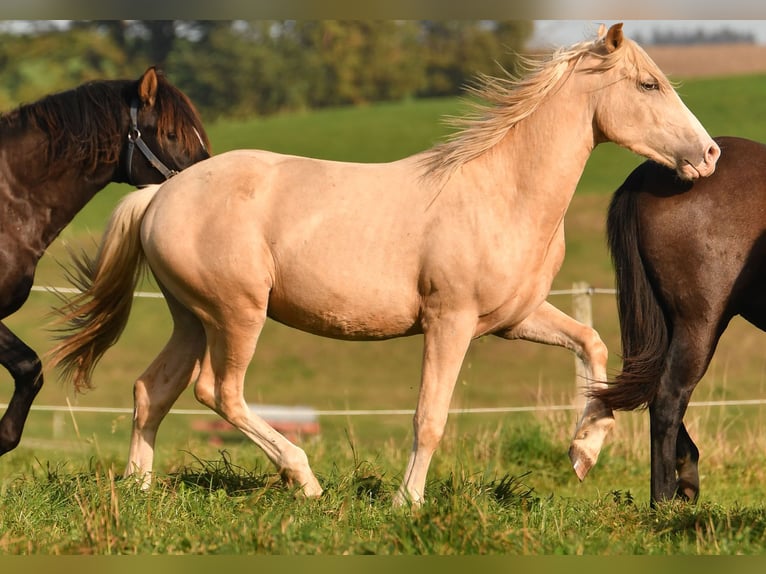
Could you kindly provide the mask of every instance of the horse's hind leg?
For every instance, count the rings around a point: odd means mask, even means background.
[[[25,423],[32,404],[43,384],[41,362],[37,354],[17,337],[17,336],[0,321],[0,362],[9,372],[14,380],[14,392],[5,413],[0,421],[0,455],[14,449],[20,441]]]
[[[215,323],[221,327],[210,324],[205,325],[208,349],[202,362],[200,375],[195,386],[195,396],[202,403],[215,411],[259,446],[275,466],[286,484],[292,487],[300,487],[306,496],[312,497],[321,495],[322,489],[310,468],[305,452],[278,432],[250,409],[245,400],[243,390],[246,370],[254,352],[257,340],[266,318],[265,307],[248,311],[244,305],[231,305],[237,314],[236,318],[232,315]]]
[[[683,418],[693,390],[706,371],[719,335],[707,323],[691,325],[676,323],[667,356],[666,363],[655,398],[649,406],[651,438],[651,504],[678,496],[685,499],[696,500],[699,492],[699,480],[697,468],[698,451],[683,425]]]
[[[699,452],[696,446],[689,435],[685,425],[681,423],[678,434],[676,446],[676,464],[677,482],[676,495],[680,498],[694,502],[696,502],[699,495],[699,472],[698,468]]]
[[[189,385],[199,371],[199,366],[205,347],[205,333],[198,319],[181,307],[170,295],[166,294],[166,299],[174,321],[173,331],[169,340],[161,352],[134,384],[134,410],[133,425],[128,462],[125,472],[126,476],[136,476],[144,488],[150,485],[156,435],[160,424],[184,389]]]
[[[585,383],[592,387],[606,384],[606,367],[608,352],[606,347],[596,331],[570,317],[546,301],[521,323],[512,329],[496,334],[509,339],[522,339],[566,348],[572,351],[582,360],[585,367]],[[569,451],[570,460],[579,479],[583,480],[587,473],[596,463],[605,438],[614,426],[613,412],[597,399],[589,398],[577,425]]]

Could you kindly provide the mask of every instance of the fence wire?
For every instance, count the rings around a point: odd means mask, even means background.
[[[471,414],[494,414],[563,411],[578,410],[578,405],[535,405],[533,406],[519,406],[449,409],[450,415]],[[363,409],[317,410],[309,408],[315,417],[385,416],[414,415],[414,409]],[[121,407],[93,407],[66,405],[32,405],[31,411],[51,412],[133,414],[133,408]],[[744,400],[691,401],[688,407],[703,407],[758,406],[766,404],[766,399]],[[588,286],[584,288],[550,290],[549,296],[599,295],[603,294],[614,295],[617,291],[612,288],[601,288]],[[58,294],[78,294],[82,292],[75,288],[44,286],[33,286],[31,291]],[[206,416],[218,414],[208,409],[171,409],[168,414],[179,415]],[[135,291],[134,298],[164,298],[161,292]],[[269,407],[261,407],[253,405],[260,415],[268,417],[272,412]],[[279,407],[279,413],[284,415],[284,410],[291,407]],[[295,407],[305,411],[308,407]],[[4,404],[0,408],[6,409],[8,405]]]

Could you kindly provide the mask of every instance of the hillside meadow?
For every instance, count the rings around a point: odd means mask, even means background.
[[[297,501],[279,485],[264,456],[235,433],[222,432],[214,444],[209,434],[195,429],[195,420],[213,421],[212,416],[170,414],[159,433],[156,463],[158,483],[147,495],[120,478],[126,454],[131,418],[128,412],[97,413],[32,411],[21,445],[0,460],[0,553],[133,553],[618,554],[681,554],[759,553],[765,543],[763,406],[691,407],[686,422],[702,453],[702,499],[696,507],[672,505],[655,513],[648,510],[648,425],[645,413],[618,413],[617,428],[591,475],[579,484],[565,455],[576,418],[574,410],[545,410],[551,406],[572,405],[578,391],[572,355],[563,349],[482,337],[469,350],[453,398],[452,408],[538,407],[531,413],[453,415],[429,474],[428,505],[411,515],[389,509],[409,451],[412,430],[409,415],[320,416],[321,434],[301,439],[328,494],[318,501]],[[414,409],[419,380],[421,345],[420,337],[373,343],[345,342],[316,337],[268,322],[248,373],[246,395],[249,403],[309,406],[317,410]],[[389,161],[426,149],[449,133],[440,118],[463,113],[465,104],[459,99],[437,99],[300,113],[207,125],[214,153],[245,147],[348,161]],[[566,218],[567,257],[552,289],[568,289],[579,280],[604,289],[613,286],[612,268],[604,241],[605,214],[611,193],[642,159],[611,144],[599,145],[588,164]],[[132,381],[159,351],[170,331],[168,314],[162,299],[136,298],[127,331],[95,370],[95,390],[76,396],[50,373],[35,405],[132,408]],[[735,135],[766,141],[766,126],[758,122],[764,75],[681,81],[678,92],[712,135]],[[735,321],[724,337],[709,371],[692,400],[763,398],[766,367],[762,350],[763,334],[742,321]],[[114,184],[100,193],[51,246],[38,271],[35,285],[66,286],[62,265],[68,265],[68,249],[94,249],[112,208],[129,187]],[[6,322],[42,354],[51,346],[50,309],[57,299],[49,293],[34,292],[25,307]],[[610,368],[619,369],[619,335],[613,295],[593,296],[593,322],[611,350]],[[201,409],[189,390],[177,401],[176,408]],[[551,295],[551,302],[571,313],[571,297]],[[8,401],[11,382],[4,370],[0,378]],[[44,542],[33,535],[42,528],[53,534]],[[157,291],[150,278],[141,289]]]

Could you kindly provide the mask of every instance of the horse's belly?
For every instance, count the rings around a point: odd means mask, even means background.
[[[345,340],[381,340],[419,333],[417,322],[417,309],[403,303],[404,295],[397,302],[388,294],[381,294],[377,297],[368,297],[358,294],[335,292],[312,288],[304,284],[302,288],[291,287],[283,289],[276,285],[269,298],[268,313],[269,317],[288,326],[318,335]]]

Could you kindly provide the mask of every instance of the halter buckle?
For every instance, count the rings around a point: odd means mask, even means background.
[[[150,164],[162,174],[166,180],[180,172],[168,168],[148,147],[141,137],[141,133],[138,127],[137,114],[138,116],[138,100],[134,98],[131,103],[130,110],[130,116],[131,124],[127,134],[127,138],[129,143],[127,157],[127,170],[128,180],[130,181],[131,176],[133,152],[135,146],[137,147]]]

